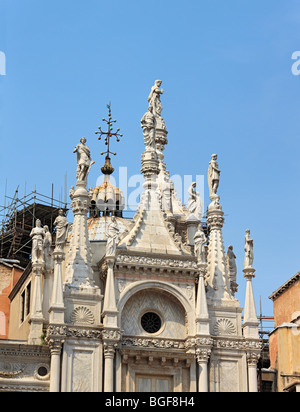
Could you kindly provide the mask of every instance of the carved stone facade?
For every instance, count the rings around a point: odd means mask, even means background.
[[[78,169],[76,186],[70,190],[74,220],[64,250],[54,251],[53,273],[52,290],[42,291],[43,265],[35,268],[36,287],[29,337],[34,342],[33,346],[4,343],[0,344],[0,390],[35,390],[55,392],[148,391],[190,392],[256,391],[256,366],[261,350],[252,289],[253,267],[244,269],[247,286],[247,297],[243,324],[241,304],[235,297],[231,286],[222,233],[224,216],[217,191],[219,183],[213,173],[209,183],[212,187],[211,203],[208,207],[206,222],[194,208],[185,208],[177,197],[164,162],[163,152],[168,141],[165,123],[161,116],[161,81],[156,81],[150,92],[148,111],[142,119],[145,147],[142,157],[142,171],[145,180],[144,189],[137,211],[131,223],[115,214],[115,208],[105,208],[105,215],[95,218],[103,221],[100,225],[87,216],[92,199],[96,204],[99,191],[87,190],[87,176],[91,163],[89,150],[84,169]],[[202,232],[205,223],[209,226],[200,253],[195,253],[194,237],[197,231]],[[44,314],[43,296],[52,296],[48,316]],[[106,227],[103,236],[95,236],[95,227]],[[18,354],[7,358],[4,353],[12,348]],[[113,225],[114,231],[107,232]],[[112,243],[107,247],[107,240]]]

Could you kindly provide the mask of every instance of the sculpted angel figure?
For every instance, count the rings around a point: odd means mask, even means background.
[[[90,168],[90,167],[96,162],[92,161],[89,147],[85,145],[86,141],[86,137],[84,137],[80,139],[80,143],[76,146],[73,152],[73,153],[77,153],[77,176],[76,176],[78,181],[86,181]]]
[[[196,181],[195,183],[194,181],[188,189],[189,196],[188,205],[188,211],[192,214],[194,214],[199,221],[201,220],[203,211],[203,203],[201,198],[199,194],[195,189],[196,185]]]
[[[120,232],[115,216],[111,216],[111,221],[108,226],[106,234],[107,239],[106,250],[106,256],[115,256],[116,252],[116,249],[119,242],[120,237],[119,236]]]
[[[245,252],[244,267],[252,267],[254,258],[253,251],[253,239],[251,239],[250,235],[250,231],[248,228],[245,233]]]
[[[37,219],[35,228],[33,228],[30,234],[30,236],[32,239],[32,252],[31,257],[32,263],[44,263],[44,240],[45,232],[43,228],[39,219]]]
[[[217,191],[219,184],[221,170],[220,172],[219,167],[217,161],[217,156],[218,155],[214,154],[211,156],[211,160],[209,164],[208,173],[208,178],[209,194],[210,198],[212,201],[216,199],[217,195]]]
[[[54,222],[54,226],[56,226],[56,240],[55,244],[56,248],[61,249],[63,249],[67,239],[68,231],[69,224],[67,219],[64,215],[64,213],[62,209],[59,210],[59,214],[57,217]]]
[[[154,115],[161,116],[162,108],[160,97],[161,94],[163,94],[163,89],[159,87],[161,87],[162,81],[160,80],[156,80],[154,85],[151,89],[148,99],[149,104],[149,108],[152,107]]]
[[[195,233],[194,240],[194,251],[196,256],[199,263],[204,263],[206,262],[205,249],[205,245],[207,240],[202,228],[201,224],[199,224],[197,232]]]

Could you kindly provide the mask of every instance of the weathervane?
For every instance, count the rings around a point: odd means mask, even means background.
[[[108,129],[106,132],[102,131],[101,126],[98,127],[99,131],[96,131],[95,134],[99,134],[98,140],[101,140],[102,135],[105,135],[105,144],[107,148],[106,152],[101,152],[101,156],[102,155],[106,154],[105,159],[105,164],[101,169],[104,174],[109,174],[113,173],[114,169],[112,167],[110,163],[110,154],[116,155],[116,152],[111,152],[110,149],[110,138],[114,136],[115,137],[117,142],[121,141],[120,140],[120,137],[124,136],[118,132],[120,131],[119,127],[115,132],[113,132],[113,123],[116,123],[116,120],[112,120],[111,113],[111,104],[110,102],[107,106],[107,107],[109,111],[108,116],[108,121],[104,118],[101,120],[106,123],[108,127]]]

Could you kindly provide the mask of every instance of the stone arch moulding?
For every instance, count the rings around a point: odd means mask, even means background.
[[[120,295],[119,301],[117,305],[118,311],[118,325],[121,326],[121,317],[123,309],[128,300],[133,296],[139,292],[151,289],[161,293],[163,291],[168,293],[178,300],[183,307],[185,311],[187,317],[188,323],[188,336],[194,335],[195,331],[195,310],[191,304],[188,299],[182,292],[179,288],[166,282],[160,281],[139,281],[130,284],[124,289]]]

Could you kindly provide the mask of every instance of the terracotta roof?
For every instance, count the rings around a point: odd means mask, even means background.
[[[277,299],[278,297],[288,289],[295,283],[300,279],[300,271],[299,271],[286,282],[270,295],[269,298],[270,299],[273,301]]]

